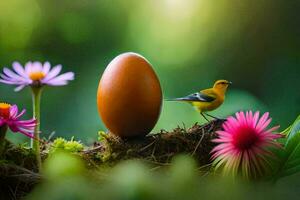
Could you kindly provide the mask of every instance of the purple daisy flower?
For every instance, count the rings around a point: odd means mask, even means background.
[[[17,105],[12,105],[5,103],[0,103],[0,128],[6,126],[13,132],[19,132],[31,138],[35,137],[34,136],[33,133],[37,123],[35,119],[25,120],[20,120],[20,118],[26,111],[25,109],[23,110],[19,113]]]
[[[41,86],[45,85],[56,86],[60,86],[67,85],[69,81],[74,80],[74,72],[69,72],[59,75],[61,71],[62,67],[61,65],[57,65],[52,68],[49,62],[45,62],[43,65],[41,62],[27,62],[24,68],[19,62],[15,62],[12,64],[13,70],[11,70],[5,67],[3,69],[3,74],[0,74],[0,82],[11,85],[15,85],[19,86],[14,91],[20,91],[26,86]]]

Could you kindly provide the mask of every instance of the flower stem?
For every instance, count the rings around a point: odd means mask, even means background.
[[[8,128],[7,125],[3,125],[5,126],[1,126],[0,129],[0,157],[1,157],[4,151],[5,145],[5,136]]]
[[[39,145],[40,138],[39,133],[40,135],[40,107],[41,101],[42,87],[32,87],[32,91],[33,109],[33,117],[37,120],[37,124],[34,131],[34,137],[35,138],[31,139],[31,149],[32,147],[36,154],[36,156],[38,169],[42,168],[41,167],[41,163],[40,148],[40,143]]]

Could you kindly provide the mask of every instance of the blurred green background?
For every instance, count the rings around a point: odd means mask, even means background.
[[[300,1],[270,0],[146,0],[14,0],[6,1],[2,0],[0,4],[0,67],[11,67],[12,61],[18,61],[23,64],[28,61],[50,61],[52,65],[63,64],[63,71],[74,71],[77,79],[64,87],[48,88],[44,91],[42,102],[42,129],[44,137],[48,137],[53,131],[58,136],[72,137],[90,143],[95,140],[97,131],[105,129],[98,115],[96,107],[96,93],[100,77],[107,64],[118,54],[129,51],[140,53],[151,62],[160,79],[164,94],[167,98],[185,95],[203,88],[210,87],[216,79],[228,79],[234,83],[228,92],[225,104],[212,114],[223,117],[240,110],[250,109],[270,112],[275,124],[280,124],[283,128],[293,121],[300,112],[299,76],[300,72],[300,20],[299,15]],[[189,126],[196,122],[203,122],[198,113],[187,104],[170,102],[164,102],[162,114],[154,132],[163,129],[170,129],[183,124]],[[18,93],[13,92],[13,87],[0,84],[0,101],[15,103],[28,110],[27,117],[31,117],[31,96],[28,88]],[[25,137],[9,134],[10,139],[27,141]]]
[[[74,157],[60,153],[53,156],[48,159],[44,166],[44,174],[47,178],[43,183],[39,185],[27,196],[26,200],[87,200],[96,200],[100,199],[113,200],[194,200],[201,199],[242,200],[266,200],[299,199],[299,175],[282,179],[275,184],[264,182],[247,182],[236,179],[234,181],[228,177],[226,178],[219,176],[210,176],[199,169],[193,159],[189,157],[180,155],[175,158],[167,170],[160,170],[156,167],[152,167],[143,163],[135,161],[129,161],[123,162],[112,169],[104,171],[93,171],[93,173],[88,173],[85,171],[82,163]]]

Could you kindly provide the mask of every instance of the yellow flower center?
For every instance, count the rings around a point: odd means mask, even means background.
[[[6,119],[8,119],[10,115],[10,109],[11,105],[6,103],[0,103],[0,117],[2,117]]]
[[[38,81],[42,80],[45,76],[45,74],[44,73],[39,71],[40,72],[32,72],[29,74],[29,78],[34,81]]]

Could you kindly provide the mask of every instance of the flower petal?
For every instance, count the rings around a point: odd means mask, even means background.
[[[22,115],[25,115],[23,114],[27,111],[24,109],[15,117],[15,119],[19,119]]]
[[[267,130],[266,131],[266,132],[271,133],[279,129],[280,127],[280,125],[273,127]]]
[[[14,120],[16,117],[18,113],[18,109],[17,105],[12,105],[10,108],[10,118]]]
[[[25,70],[26,74],[30,74],[32,72],[31,68],[32,70],[32,62],[30,61],[26,63],[25,66]]]
[[[17,85],[20,83],[17,81],[10,81],[2,79],[0,79],[0,82],[6,84],[13,85]]]
[[[21,85],[15,88],[14,91],[17,92],[21,91],[25,86],[28,86],[24,84],[25,85]]]
[[[15,73],[9,69],[7,68],[3,68],[3,70],[4,74],[13,79],[19,81],[26,81],[26,78],[23,77]]]
[[[21,76],[25,78],[29,78],[21,64],[18,62],[13,62],[12,65],[13,69]]]
[[[253,117],[253,127],[255,128],[257,124],[257,122],[259,118],[259,113],[260,112],[256,111]]]
[[[52,79],[47,81],[43,80],[41,81],[45,84],[50,85],[64,85],[68,83],[67,81],[74,80],[74,73],[72,72],[67,72],[69,73],[65,73],[58,76]]]
[[[30,70],[30,72],[41,72],[43,68],[43,66],[41,62],[36,61],[32,63]]]
[[[57,76],[60,72],[62,68],[62,66],[60,65],[56,65],[58,66],[53,67],[47,75],[46,73],[46,77],[41,81],[46,82]]]
[[[260,126],[261,126],[265,123],[268,118],[269,114],[268,112],[264,113],[263,115],[258,122],[256,126],[256,128],[260,128]]]
[[[45,62],[43,66],[42,72],[45,74],[48,74],[50,70],[51,66],[49,62]]]
[[[257,128],[258,132],[261,132],[271,123],[272,119],[273,118],[269,118],[269,119],[259,126]]]

